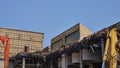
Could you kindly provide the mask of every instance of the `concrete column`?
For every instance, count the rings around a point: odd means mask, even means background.
[[[50,64],[50,68],[53,68],[53,62],[51,60]]]
[[[22,60],[22,68],[25,68],[25,57],[23,57]]]
[[[66,54],[63,54],[62,57],[62,68],[68,68],[68,61],[67,63],[68,59]]]
[[[80,56],[80,68],[83,68],[82,57],[82,49],[79,50]]]

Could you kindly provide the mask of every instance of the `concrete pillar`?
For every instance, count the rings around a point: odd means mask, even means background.
[[[22,68],[25,68],[25,57],[23,57],[22,60]]]
[[[62,68],[68,68],[68,61],[67,63],[68,59],[68,58],[66,54],[63,54],[62,57]]]
[[[53,68],[53,62],[51,60],[50,64],[50,68]]]
[[[82,49],[79,50],[80,56],[80,68],[83,68],[82,57]]]

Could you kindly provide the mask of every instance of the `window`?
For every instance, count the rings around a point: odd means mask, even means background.
[[[66,42],[65,40],[66,44],[68,44],[72,42],[77,41],[79,38],[79,31],[77,31],[71,34],[66,37]]]

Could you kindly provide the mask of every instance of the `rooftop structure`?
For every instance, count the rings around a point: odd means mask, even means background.
[[[101,68],[102,59],[102,55],[104,50],[103,50],[105,45],[106,39],[106,35],[109,30],[113,28],[116,28],[119,35],[120,33],[120,22],[117,23],[101,30],[93,34],[92,34],[85,36],[84,37],[81,41],[81,39],[78,39],[78,41],[74,42],[74,40],[70,42],[70,45],[68,48],[64,48],[61,50],[59,49],[54,52],[49,52],[48,54],[48,50],[47,53],[41,52],[39,52],[40,54],[37,52],[29,54],[28,52],[28,54],[24,54],[24,55],[28,57],[26,57],[26,61],[30,61],[31,58],[31,61],[34,61],[34,63],[27,63],[31,65],[32,64],[38,64],[38,63],[35,63],[39,61],[39,64],[40,64],[39,67],[44,68],[67,68],[71,67],[76,68],[80,68],[81,65],[83,65],[83,68],[85,67],[86,68],[90,67],[93,68]],[[23,54],[19,54],[13,57],[13,61],[15,57],[18,60],[14,60],[16,61],[21,60],[22,57],[24,57]],[[55,38],[60,36],[61,35],[66,32],[66,31],[61,34],[52,39],[53,40],[52,42],[53,42],[55,41],[53,39],[55,39]],[[65,46],[69,45],[69,44],[64,43],[63,45]],[[66,35],[62,35],[65,36],[62,38],[66,38],[67,37]],[[34,68],[37,65],[32,66],[31,68],[33,67]],[[68,35],[74,34],[74,32],[70,34],[67,35],[70,36]],[[19,61],[19,64],[23,63]],[[45,51],[49,49],[47,49],[45,48]],[[54,42],[57,42],[60,40],[57,41],[57,40]],[[81,37],[82,39],[82,36]],[[119,38],[120,40],[120,37]]]

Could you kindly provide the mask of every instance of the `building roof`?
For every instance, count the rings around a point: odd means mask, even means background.
[[[16,29],[8,28],[6,28],[0,27],[0,29],[4,29],[16,31],[28,32],[33,33],[39,34],[43,34],[44,36],[44,33],[40,32],[29,31]]]
[[[85,37],[81,40],[80,44],[81,42],[81,45],[86,45],[91,44],[100,43],[101,39],[105,40],[106,38],[107,33],[110,29],[115,28],[116,28],[117,31],[120,32],[120,22],[117,23],[112,25],[106,28],[104,28],[101,30],[93,34],[88,36],[89,37]]]

